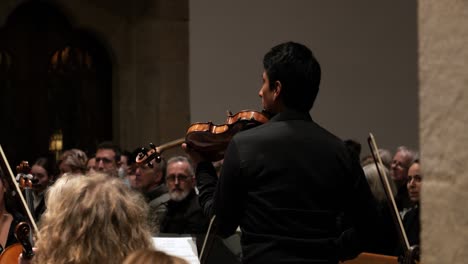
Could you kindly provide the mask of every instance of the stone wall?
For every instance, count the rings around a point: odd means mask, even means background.
[[[105,0],[54,0],[70,20],[75,28],[80,28],[88,30],[96,34],[104,47],[106,47],[113,62],[113,89],[112,93],[113,111],[113,129],[114,141],[118,143],[125,149],[132,150],[136,147],[146,145],[151,142],[157,145],[184,135],[190,119],[189,107],[188,66],[188,0],[147,0],[143,1]],[[0,2],[0,26],[4,24],[7,17],[17,6],[25,1],[4,0]]]
[[[422,224],[422,263],[466,263],[468,259],[468,213],[466,209],[466,202],[468,198],[468,112],[468,1],[449,1],[429,0],[419,2],[419,57],[420,87],[419,91],[420,105],[420,141],[424,180],[422,194],[421,220]]]

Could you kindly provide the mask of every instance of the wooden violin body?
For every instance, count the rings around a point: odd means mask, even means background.
[[[0,255],[0,264],[14,264],[18,263],[18,259],[21,253],[23,254],[23,258],[27,259],[31,259],[34,255],[32,247],[31,234],[31,228],[29,224],[25,222],[20,222],[15,228],[15,235],[19,243],[16,243],[6,248]]]
[[[6,248],[0,255],[0,264],[14,264],[18,263],[18,258],[20,254],[21,254],[23,250],[23,246],[19,243],[15,243]]]
[[[202,154],[204,158],[210,161],[214,161],[221,160],[224,156],[224,152],[232,138],[236,133],[262,124],[268,122],[269,118],[265,112],[261,112],[250,110],[245,110],[235,114],[229,113],[225,124],[220,125],[216,125],[211,122],[201,123],[194,123],[188,127],[185,138],[172,141],[157,147],[151,143],[149,151],[143,147],[136,159],[136,163],[139,164],[147,163],[152,166],[151,162],[154,158],[158,163],[161,159],[160,155],[165,150],[179,145],[185,142],[190,147]]]
[[[224,156],[224,152],[232,138],[236,133],[259,125],[268,122],[269,118],[263,113],[255,111],[249,111],[242,111],[234,115],[228,115],[228,118],[225,124],[221,125],[216,125],[210,122],[204,123],[194,123],[188,128],[185,141],[188,146],[203,154],[205,158],[211,161],[216,161],[222,159]]]

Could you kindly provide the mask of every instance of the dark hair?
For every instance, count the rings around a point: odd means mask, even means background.
[[[110,149],[114,151],[115,155],[115,161],[120,163],[121,153],[120,147],[116,144],[110,141],[106,141],[101,143],[97,146],[96,153],[98,150],[105,149]]]
[[[280,82],[282,86],[280,95],[286,107],[304,112],[308,112],[312,107],[318,93],[321,76],[321,69],[319,64],[311,50],[302,44],[291,42],[287,42],[273,47],[264,57],[263,62],[263,66],[270,83],[270,89],[274,89],[276,80]]]
[[[55,179],[56,174],[57,176],[57,171],[55,162],[53,160],[46,157],[39,157],[35,162],[33,165],[36,165],[41,167],[45,169],[47,172],[49,179],[51,180]]]
[[[131,158],[133,157],[131,152],[127,150],[123,150],[121,154],[121,156],[123,156],[127,157],[127,165],[129,166],[134,163],[135,163],[135,158]]]
[[[359,163],[360,161],[361,148],[361,144],[357,141],[352,139],[346,139],[348,140],[344,140],[344,143],[347,148],[353,157],[354,158],[356,158]]]

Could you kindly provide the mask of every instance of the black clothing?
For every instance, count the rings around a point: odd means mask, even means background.
[[[160,232],[163,233],[186,234],[205,234],[208,227],[209,222],[208,218],[204,215],[200,207],[197,195],[193,189],[188,196],[184,200],[180,201],[175,201],[171,200],[167,202],[167,212],[163,220],[162,220]]]
[[[34,216],[33,216],[37,224],[39,222],[42,215],[45,211],[46,208],[45,203],[45,199],[43,194],[40,198],[41,199],[39,203],[35,209],[34,210]]]
[[[362,251],[364,244],[377,234],[375,227],[377,215],[375,202],[358,160],[352,159],[347,148],[342,141],[311,120],[310,114],[288,111],[278,114],[265,124],[236,134],[226,150],[222,174],[218,181],[215,170],[210,162],[202,162],[197,165],[196,175],[200,196],[200,202],[205,213],[210,217],[215,214],[218,221],[218,231],[221,236],[230,236],[240,225],[242,234],[243,263],[337,263],[339,259],[352,258]],[[354,228],[342,234],[343,229],[340,225],[340,218],[344,213]]]
[[[418,204],[406,213],[403,219],[403,223],[410,246],[417,245],[421,244],[420,243],[420,210]]]
[[[167,186],[165,184],[161,184],[152,190],[144,194],[144,196],[149,206],[148,218],[148,222],[150,227],[150,230],[153,236],[157,235],[160,231],[160,228],[162,220],[165,216],[167,209],[167,203],[170,199],[168,192]]]
[[[369,248],[365,250],[367,252],[379,254],[397,256],[397,250],[400,244],[398,232],[399,227],[395,224],[393,216],[395,214],[390,210],[394,210],[389,205],[388,201],[384,201],[378,204],[378,210],[380,217],[380,225],[379,229],[381,230],[380,234],[380,238],[378,242],[373,245]]]
[[[400,212],[404,212],[409,209],[414,205],[412,201],[410,200],[406,183],[405,183],[398,187],[397,194],[395,197],[395,201],[398,209]]]

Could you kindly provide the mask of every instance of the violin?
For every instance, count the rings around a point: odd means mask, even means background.
[[[224,152],[232,138],[236,133],[265,123],[269,121],[269,116],[265,111],[261,112],[250,110],[244,110],[234,114],[228,111],[226,123],[221,125],[216,125],[211,122],[200,123],[202,122],[191,124],[187,130],[185,138],[181,138],[167,143],[157,147],[154,144],[150,143],[150,149],[142,148],[136,159],[136,163],[139,164],[147,163],[151,168],[153,165],[151,161],[154,159],[159,163],[161,159],[161,155],[163,151],[181,144],[185,142],[189,147],[203,154],[206,159],[210,161],[214,161],[221,160],[224,156]]]
[[[25,247],[29,244],[32,245],[32,240],[31,225],[36,233],[39,231],[29,208],[28,203],[23,195],[22,188],[26,193],[32,188],[33,184],[31,180],[32,176],[28,175],[30,170],[27,162],[22,163],[17,167],[18,171],[18,182],[13,174],[2,148],[0,144],[0,170],[5,173],[5,179],[9,187],[9,193],[6,195],[11,195],[17,205],[16,209],[25,216],[27,217],[28,223],[20,223],[16,227],[15,234],[20,242],[10,246],[4,250],[0,256],[0,264],[4,264],[17,263],[19,256],[23,250],[24,256],[32,254],[32,247]],[[23,239],[25,233],[29,242],[28,242]],[[33,205],[31,198],[30,205]],[[27,227],[23,227],[27,224]]]
[[[23,253],[23,259],[31,259],[34,255],[32,243],[31,238],[31,228],[29,224],[25,222],[20,222],[15,228],[15,235],[19,243],[16,243],[8,247],[4,250],[0,256],[0,264],[14,264],[18,263],[18,258],[21,253]]]

